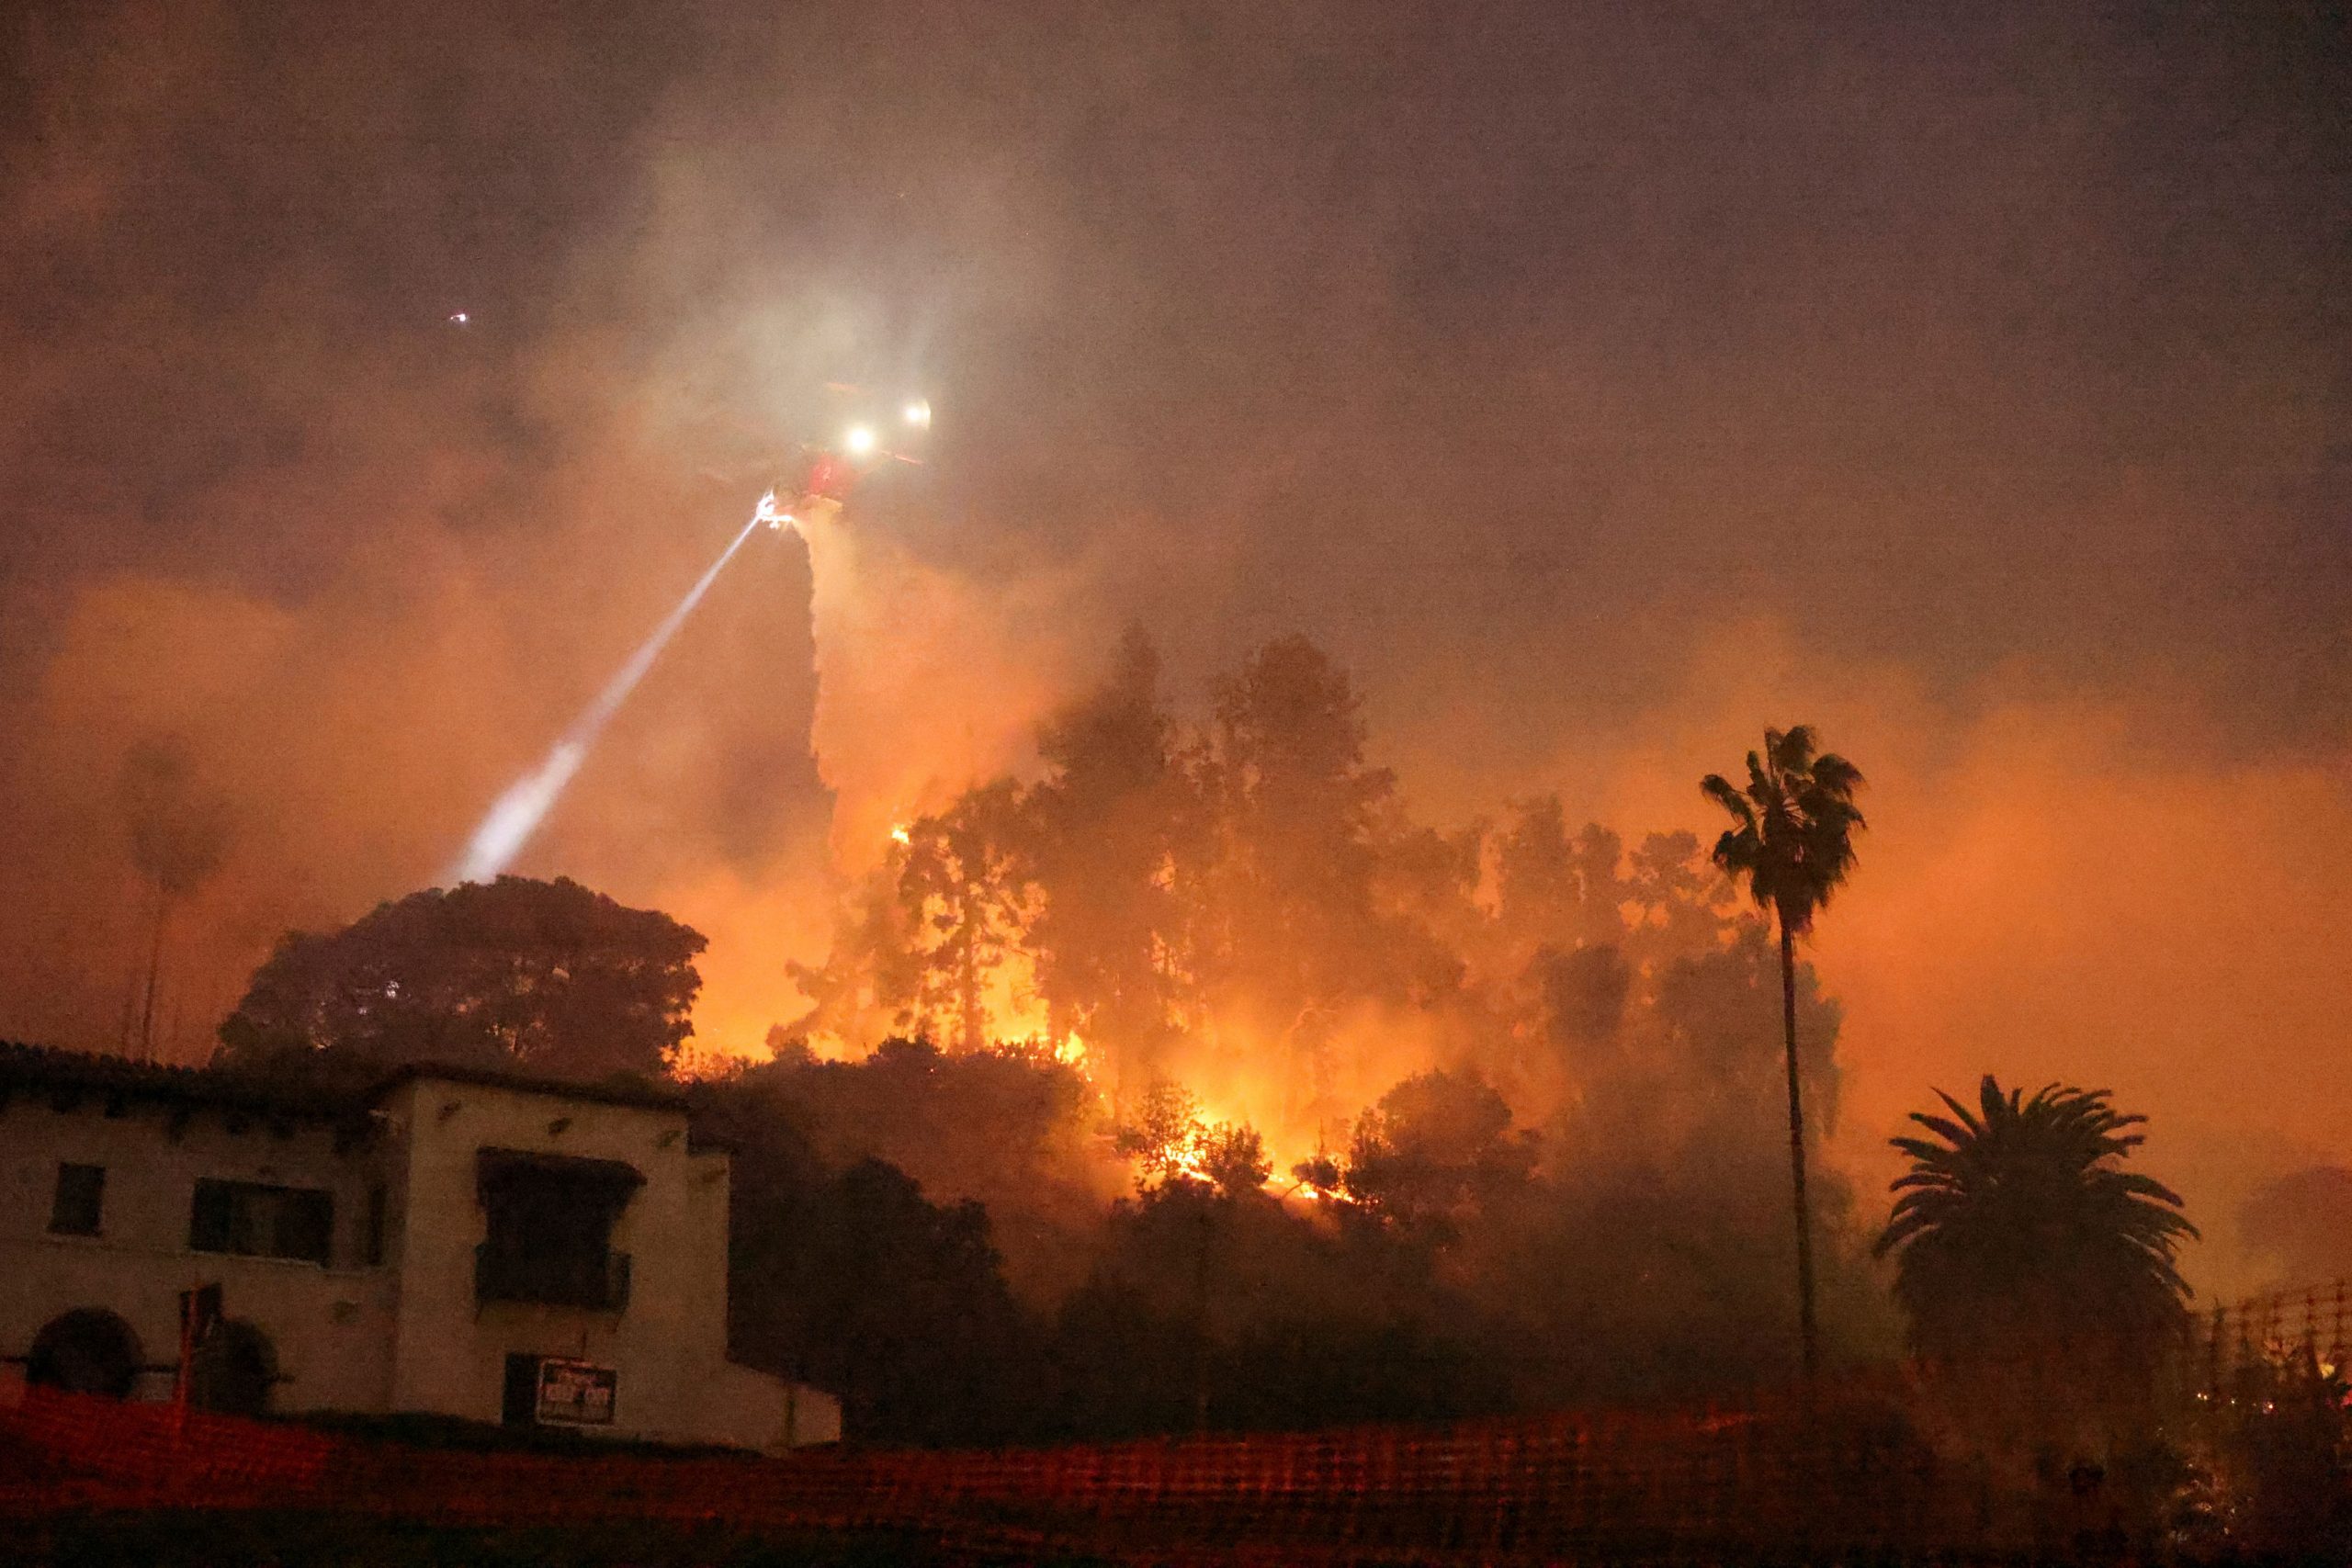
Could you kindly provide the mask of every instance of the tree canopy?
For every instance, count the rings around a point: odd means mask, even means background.
[[[1984,1077],[1974,1110],[1939,1091],[1951,1115],[1912,1114],[1931,1136],[1892,1139],[1911,1167],[1892,1187],[1900,1196],[1874,1250],[1897,1258],[1896,1297],[1907,1314],[1916,1348],[1930,1356],[1970,1359],[2138,1342],[2178,1327],[2188,1291],[2175,1264],[2181,1241],[2197,1235],[2176,1192],[2152,1178],[2121,1168],[2144,1135],[2132,1130],[2146,1119],[2115,1111],[2105,1091],[2050,1085],[2028,1098]]]
[[[1800,724],[1785,731],[1767,730],[1764,751],[1747,754],[1747,784],[1737,788],[1721,775],[1707,775],[1702,789],[1732,817],[1734,825],[1717,839],[1713,859],[1728,873],[1745,877],[1756,905],[1777,914],[1785,931],[1800,936],[1810,929],[1815,912],[1827,904],[1854,864],[1853,834],[1867,824],[1852,797],[1863,779],[1855,765],[1837,754],[1818,751],[1813,728]]]
[[[1389,1091],[1356,1122],[1342,1183],[1351,1196],[1406,1227],[1447,1236],[1466,1216],[1527,1183],[1536,1160],[1539,1141],[1528,1131],[1513,1132],[1511,1111],[1502,1097],[1477,1077],[1437,1070],[1409,1077]]]
[[[260,968],[219,1032],[229,1062],[251,1066],[299,1053],[324,1052],[379,1065],[420,1060],[492,1066],[590,1079],[619,1074],[659,1075],[691,1032],[690,1012],[701,981],[694,962],[706,944],[703,936],[662,912],[630,908],[566,878],[549,882],[506,875],[494,882],[426,890],[387,903],[337,932],[288,934]]]
[[[814,1005],[771,1033],[778,1062],[764,1069],[834,1160],[869,1153],[907,1171],[934,1201],[983,1201],[1017,1296],[1040,1308],[1095,1289],[1074,1322],[1148,1346],[1193,1320],[1130,1303],[1099,1248],[1151,1235],[1181,1248],[1170,1291],[1197,1290],[1193,1223],[1151,1218],[1214,1202],[1217,1235],[1347,1250],[1344,1270],[1396,1270],[1403,1318],[1430,1308],[1436,1277],[1463,1292],[1443,1313],[1521,1361],[1523,1386],[1557,1399],[1682,1385],[1708,1368],[1752,1377],[1790,1359],[1778,1325],[1792,1241],[1764,1216],[1772,1162],[1787,1155],[1764,1106],[1786,1064],[1775,987],[1800,1026],[1794,1070],[1824,1126],[1837,1112],[1838,1011],[1804,963],[1780,973],[1769,914],[1749,913],[1693,832],[1621,835],[1539,794],[1459,826],[1417,822],[1377,756],[1347,671],[1306,638],[1282,637],[1248,652],[1187,711],[1170,701],[1151,644],[1130,633],[1088,690],[1041,728],[1037,777],[983,781],[905,823],[848,900],[828,961],[796,972]],[[1884,1309],[1866,1285],[1844,1177],[1820,1176],[1827,1291],[1839,1334]],[[1308,1332],[1295,1257],[1216,1319],[1221,1346]],[[1102,1206],[1122,1194],[1138,1229],[1106,1243]]]

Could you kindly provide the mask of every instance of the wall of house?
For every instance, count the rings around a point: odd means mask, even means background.
[[[18,1094],[0,1108],[0,1357],[26,1358],[43,1325],[75,1308],[108,1310],[130,1325],[146,1367],[135,1396],[168,1398],[178,1353],[178,1292],[220,1283],[226,1315],[258,1327],[272,1346],[279,1381],[271,1389],[274,1410],[383,1409],[390,1392],[393,1290],[389,1271],[363,1264],[368,1189],[381,1179],[381,1147],[368,1145],[337,1153],[333,1129],[320,1122],[281,1122],[135,1100],[114,1104],[93,1093],[62,1111],[49,1096]],[[195,1185],[199,1177],[324,1189],[334,1194],[334,1231],[329,1264],[194,1252],[187,1246]],[[107,1171],[100,1235],[52,1235],[48,1230],[60,1162],[102,1166]],[[24,1375],[19,1359],[9,1363],[11,1382]]]
[[[699,1327],[697,1341],[720,1362],[707,1381],[697,1418],[702,1439],[767,1450],[839,1441],[842,1436],[840,1402],[829,1393],[726,1361],[726,1306],[722,1294],[715,1321],[706,1320]],[[688,1187],[693,1205],[693,1233],[704,1256],[699,1266],[725,1280],[729,1263],[729,1208],[732,1201],[731,1170],[727,1180],[695,1179]],[[712,1150],[693,1156],[698,1167],[729,1167],[728,1156]]]
[[[500,1419],[509,1354],[578,1359],[617,1372],[612,1435],[769,1447],[782,1442],[796,1399],[783,1382],[728,1365],[725,1359],[728,1163],[724,1155],[690,1150],[684,1111],[594,1103],[526,1090],[421,1079],[401,1087],[382,1101],[406,1196],[395,1221],[400,1286],[391,1387],[394,1405],[485,1421]],[[620,1311],[475,1300],[475,1250],[486,1238],[488,1218],[478,1199],[478,1155],[484,1147],[626,1162],[644,1177],[614,1225],[612,1247],[631,1256],[629,1296]]]
[[[126,1321],[145,1366],[135,1397],[169,1398],[178,1354],[178,1292],[217,1282],[227,1316],[257,1327],[274,1350],[273,1411],[429,1412],[491,1423],[501,1419],[509,1353],[582,1359],[617,1371],[614,1435],[770,1449],[839,1438],[837,1402],[725,1360],[729,1165],[724,1153],[691,1149],[682,1111],[600,1104],[559,1094],[417,1078],[380,1100],[365,1141],[341,1149],[326,1122],[275,1122],[211,1107],[123,1100],[88,1090],[63,1111],[45,1091],[0,1099],[0,1398],[20,1386],[33,1342],[44,1325],[74,1309],[100,1308]],[[475,1249],[488,1230],[477,1187],[477,1155],[486,1146],[627,1162],[645,1178],[617,1218],[611,1245],[632,1257],[629,1297],[620,1312],[475,1300]],[[201,1253],[188,1247],[196,1182],[205,1178],[326,1190],[334,1195],[334,1232],[328,1263]],[[99,1235],[51,1235],[49,1229],[60,1163],[98,1165],[107,1171]],[[386,1194],[381,1264],[366,1263],[370,1195]]]

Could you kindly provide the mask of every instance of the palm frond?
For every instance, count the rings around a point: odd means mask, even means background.
[[[2145,1117],[2115,1110],[2106,1091],[2051,1083],[2029,1096],[1984,1076],[1973,1110],[1948,1092],[1934,1091],[1951,1116],[1916,1111],[1908,1118],[1938,1139],[1902,1135],[1889,1140],[1910,1165],[1889,1187],[1895,1201],[1872,1252],[1897,1259],[1897,1288],[1921,1343],[1944,1351],[1981,1341],[2000,1323],[2011,1333],[2104,1334],[2147,1331],[2179,1319],[2188,1292],[2177,1268],[2178,1247],[2199,1235],[2172,1188],[2120,1165],[2142,1142]]]
[[[1947,1092],[1938,1089],[1935,1093],[1966,1129],[1969,1138],[1984,1137],[1988,1123],[1998,1119],[1999,1110],[1998,1105],[1987,1106],[1984,1121]],[[1956,1144],[1962,1140],[1954,1136],[1953,1140]],[[1913,1119],[1919,1119],[1917,1112]]]
[[[1730,813],[1745,821],[1752,819],[1751,809],[1746,796],[1721,775],[1712,773],[1703,777],[1700,784],[1702,793],[1724,807]]]
[[[1702,791],[1724,808],[1734,825],[1715,844],[1714,862],[1734,877],[1744,878],[1756,906],[1775,915],[1788,933],[1799,936],[1809,931],[1816,911],[1826,908],[1856,863],[1852,838],[1867,825],[1851,797],[1862,781],[1860,771],[1840,756],[1817,752],[1815,731],[1800,724],[1785,731],[1767,728],[1763,750],[1747,753],[1747,782],[1744,790],[1714,773],[1702,781]]]

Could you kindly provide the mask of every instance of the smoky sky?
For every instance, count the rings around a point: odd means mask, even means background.
[[[389,393],[432,410],[430,439],[487,449],[503,470],[458,526],[556,527],[529,479],[569,456],[563,411],[523,385],[550,342],[596,338],[603,399],[694,344],[693,413],[800,434],[803,366],[938,385],[946,418],[924,545],[956,560],[1069,548],[1109,520],[1144,513],[1194,530],[1233,571],[1215,614],[1242,626],[1317,618],[1358,657],[1534,628],[1538,660],[1583,645],[1626,667],[1725,603],[1792,610],[1822,643],[1963,671],[2022,651],[2095,679],[2148,657],[2228,666],[2275,737],[2344,712],[2346,49],[2337,7],[1303,6],[250,6],[31,7],[14,25],[8,136],[19,220],[5,298],[18,352],[67,361],[20,389],[12,428],[11,567],[40,578],[131,557],[298,598],[349,525],[208,512],[206,493],[252,468],[326,462],[318,400]],[[789,348],[714,319],[752,301],[804,340]],[[1638,699],[1641,676],[1621,667],[1599,683]]]
[[[0,869],[27,923],[0,978],[0,1032],[103,1042],[127,949],[120,824],[94,803],[139,745],[183,742],[241,825],[182,1047],[285,925],[345,919],[438,874],[488,799],[531,761],[740,522],[774,453],[828,432],[827,380],[927,392],[940,415],[927,460],[865,496],[854,525],[935,613],[867,612],[884,676],[831,655],[837,711],[881,727],[864,754],[978,767],[1135,621],[1192,691],[1263,637],[1303,629],[1348,664],[1416,802],[1463,818],[1515,791],[1565,787],[1572,812],[1688,807],[1687,779],[1803,695],[1906,777],[1997,796],[1996,744],[2097,752],[2095,786],[2194,774],[2173,826],[2226,878],[2232,768],[2270,769],[2336,812],[2352,693],[2346,17],[2335,6],[1001,4],[41,5],[13,7],[1,36],[0,712],[17,739],[0,782],[20,832]],[[526,870],[574,869],[714,926],[714,988],[782,964],[728,921],[786,949],[824,929],[778,867],[807,869],[849,774],[821,777],[810,729],[825,664],[804,554],[749,551],[606,745]],[[2254,863],[2299,891],[2283,807]],[[1884,973],[1849,986],[1866,1030]],[[1888,840],[1894,866],[1939,864],[1914,840]]]

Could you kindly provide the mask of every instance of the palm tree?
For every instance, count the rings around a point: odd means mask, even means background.
[[[2144,1345],[2182,1323],[2188,1290],[2175,1265],[2179,1243],[2197,1235],[2175,1192],[2149,1177],[2119,1168],[2143,1135],[2129,1131],[2146,1118],[2116,1112],[2104,1091],[2051,1085],[2029,1100],[1984,1077],[1975,1113],[1938,1090],[1951,1116],[1912,1114],[1934,1136],[1892,1139],[1912,1165],[1891,1189],[1902,1194],[1873,1253],[1898,1255],[1896,1294],[1911,1321],[1916,1349],[1943,1359],[2057,1345]]]
[[[1729,875],[1745,878],[1754,902],[1777,920],[1781,966],[1789,1127],[1795,1224],[1801,1338],[1805,1376],[1810,1383],[1817,1368],[1817,1340],[1802,1097],[1797,1056],[1794,945],[1856,863],[1851,837],[1867,825],[1852,796],[1863,781],[1860,771],[1838,754],[1817,753],[1812,728],[1800,725],[1785,732],[1767,729],[1763,752],[1747,753],[1748,782],[1744,791],[1714,773],[1702,781],[1702,791],[1723,807],[1734,821],[1713,846],[1713,861]]]

